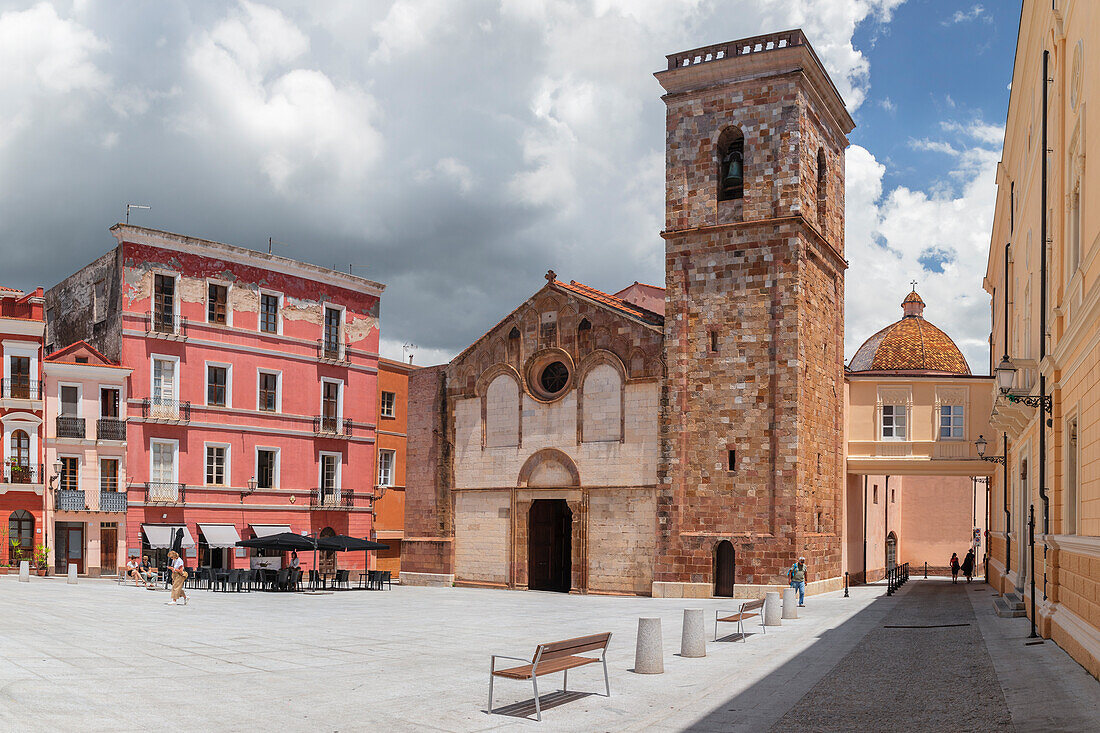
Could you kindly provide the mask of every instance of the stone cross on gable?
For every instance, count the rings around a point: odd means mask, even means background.
[[[546,272],[545,279],[549,282],[553,283],[556,279],[556,274],[554,270],[551,269]]]

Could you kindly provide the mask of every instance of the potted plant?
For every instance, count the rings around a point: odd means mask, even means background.
[[[0,559],[0,575],[4,575],[8,573],[8,568],[11,562],[11,553],[12,551],[8,543],[8,530],[6,527],[0,526],[0,547],[6,548],[7,556]]]
[[[30,466],[26,465],[14,458],[9,458],[5,460],[5,464],[8,468],[11,483],[29,483],[30,479]]]
[[[37,544],[34,549],[34,558],[37,568],[37,576],[45,576],[48,570],[49,548],[43,544]]]

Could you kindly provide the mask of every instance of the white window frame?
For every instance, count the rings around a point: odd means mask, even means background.
[[[346,306],[336,304],[328,302],[322,302],[321,324],[322,328],[321,338],[323,344],[325,337],[325,322],[326,310],[331,309],[336,310],[340,312],[340,325],[338,333],[338,346],[337,353],[338,357],[343,358],[346,352],[346,344],[347,310]]]
[[[4,371],[3,378],[10,379],[12,374],[11,363],[11,357],[22,357],[30,359],[29,379],[33,382],[42,382],[39,367],[39,346],[35,344],[13,340],[4,340],[2,343],[4,354],[3,367]]]
[[[105,417],[102,414],[102,390],[113,390],[118,392],[118,415],[113,419],[125,420],[126,416],[126,406],[124,390],[123,386],[119,384],[106,383],[106,384],[101,383],[97,385],[95,412],[97,419]]]
[[[396,463],[396,451],[392,449],[378,449],[378,486],[391,487],[395,485]],[[389,472],[389,481],[382,481],[382,468],[383,462],[381,457],[386,454],[390,459]]]
[[[230,301],[232,286],[231,282],[215,278],[206,278],[204,285],[204,294],[203,303],[205,311],[203,322],[208,325],[228,328],[233,326],[233,312],[230,305]],[[225,324],[218,324],[209,320],[209,285],[216,285],[226,288],[226,320]]]
[[[320,381],[319,404],[319,410],[318,414],[323,416],[324,412],[324,384],[331,383],[338,385],[337,396],[337,413],[336,417],[338,424],[341,423],[344,417],[344,400],[345,384],[343,380],[334,378],[322,377]]]
[[[283,336],[283,319],[282,312],[284,305],[284,294],[275,290],[260,289],[257,304],[257,332],[262,334]],[[262,325],[263,320],[262,299],[264,295],[276,297],[278,301],[278,306],[276,316],[276,332],[271,332],[263,330]]]
[[[174,324],[176,319],[180,314],[180,289],[181,273],[176,271],[154,268],[149,272],[150,282],[150,290],[151,296],[150,313],[155,312],[156,304],[156,292],[155,287],[156,275],[160,275],[174,280],[173,299],[173,310],[172,314]],[[205,307],[206,299],[205,293],[203,301]]]
[[[203,377],[204,377],[203,387],[204,405],[211,407],[223,409],[229,409],[233,407],[232,393],[233,375],[233,364],[213,361],[204,361]],[[226,393],[225,405],[214,405],[209,402],[209,394],[208,390],[209,382],[209,366],[224,368],[226,371],[226,383],[225,387]]]
[[[82,454],[64,453],[57,453],[55,456],[55,461],[60,463],[62,459],[75,459],[77,462],[76,490],[80,490],[83,471],[84,459]],[[59,472],[57,480],[57,489],[61,491],[62,487],[61,475]]]
[[[323,465],[325,456],[331,456],[336,458],[335,490],[338,491],[342,490],[342,473],[343,453],[339,452],[325,451],[318,451],[318,480],[317,485],[319,491],[324,491],[323,478]]]
[[[203,444],[203,486],[228,487],[232,486],[231,471],[231,444],[214,441],[205,441]],[[208,457],[207,452],[209,448],[220,448],[224,450],[224,481],[220,484],[213,484],[208,482]]]
[[[909,432],[908,428],[909,408],[907,404],[883,404],[881,409],[879,430],[880,440],[887,441],[907,441]],[[889,407],[891,411],[891,428],[894,434],[889,437],[886,433],[886,411]],[[897,419],[898,415],[894,414],[897,407],[903,411],[900,426],[904,434],[899,436],[897,433],[898,426]]]
[[[254,449],[254,465],[253,476],[257,482],[258,488],[258,478],[259,474],[258,463],[259,453],[261,450],[275,453],[275,462],[273,480],[273,486],[269,488],[277,489],[281,487],[281,448],[274,446],[269,446],[257,445]]]
[[[122,457],[116,455],[102,454],[97,454],[96,459],[96,468],[97,476],[96,491],[103,491],[103,478],[102,465],[104,460],[113,460],[116,464],[116,491],[126,491],[124,480],[123,471],[124,462]]]
[[[173,478],[172,483],[179,483],[179,441],[176,439],[150,438],[149,443],[149,478],[150,482],[155,482],[154,459],[154,454],[153,445],[156,444],[173,446]],[[204,481],[205,479],[205,453],[204,455]]]
[[[260,374],[276,375],[276,396],[275,413],[282,413],[282,406],[283,386],[282,371],[277,369],[262,368],[258,368],[256,380],[256,411],[270,412],[262,408],[259,395],[260,389]]]
[[[396,401],[397,393],[383,390],[381,392],[379,412],[380,417],[395,418],[396,414]],[[390,406],[390,410],[387,414],[385,407],[385,395],[391,395],[393,399]]]
[[[30,442],[30,451],[28,459],[28,465],[37,468],[39,464],[39,432],[43,429],[42,420],[33,414],[25,412],[10,412],[2,417],[3,435],[3,443],[4,459],[14,456],[12,441],[13,433],[18,430],[26,432]],[[37,484],[46,484],[45,477],[39,475]],[[5,465],[2,469],[6,474],[8,469]]]
[[[173,371],[173,389],[176,402],[178,403],[182,402],[180,395],[180,374],[181,362],[180,357],[155,353],[150,355],[150,372],[149,395],[150,399],[155,398],[155,365],[156,361],[172,361],[175,365]],[[204,373],[204,390],[206,376]]]
[[[63,387],[73,387],[77,389],[77,413],[73,416],[78,418],[83,417],[83,383],[77,382],[58,382],[56,395],[57,401],[56,416],[63,416],[62,407],[61,391]]]
[[[939,419],[936,429],[936,439],[942,441],[961,441],[966,439],[966,409],[965,405],[958,403],[940,404]],[[954,423],[956,410],[960,410],[960,414],[956,417],[960,418],[960,422],[958,426],[958,435],[953,434],[956,427]],[[944,410],[948,411],[949,415],[945,416],[950,420],[949,426],[945,426],[943,421],[945,417]],[[943,436],[943,430],[945,427],[949,427],[949,435]]]

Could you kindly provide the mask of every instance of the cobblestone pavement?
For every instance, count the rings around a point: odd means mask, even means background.
[[[775,731],[925,730],[930,731],[1012,731],[1014,727],[993,663],[977,622],[966,585],[954,585],[949,581],[921,581],[908,587],[905,600],[884,617],[882,625],[870,632],[770,730]]]

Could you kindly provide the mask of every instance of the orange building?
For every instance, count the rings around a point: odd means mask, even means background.
[[[380,358],[378,364],[378,391],[377,462],[378,470],[376,494],[380,497],[375,504],[376,513],[375,522],[377,541],[389,545],[389,549],[376,552],[376,569],[390,571],[395,579],[399,576],[400,568],[401,544],[404,534],[405,483],[406,470],[406,434],[408,394],[408,374],[419,367],[397,361]]]

